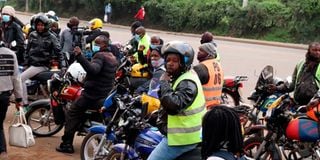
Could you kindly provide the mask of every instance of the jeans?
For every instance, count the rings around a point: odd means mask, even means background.
[[[0,96],[0,153],[5,152],[7,152],[6,143],[5,135],[4,132],[3,123],[5,119],[9,104],[10,93],[8,90],[7,92],[1,93]]]
[[[23,102],[23,104],[26,105],[28,104],[28,96],[27,87],[25,82],[26,80],[31,78],[35,76],[36,75],[41,72],[49,70],[47,69],[49,68],[42,66],[37,67],[35,66],[30,66],[29,68],[24,71],[21,75],[22,84],[23,94],[23,98],[22,96]]]
[[[196,148],[197,144],[186,145],[180,146],[168,146],[168,141],[166,137],[165,136],[162,140],[152,152],[149,156],[147,160],[173,160],[178,157],[184,153],[194,149]]]

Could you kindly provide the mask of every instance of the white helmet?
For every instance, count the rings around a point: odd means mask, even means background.
[[[71,64],[67,70],[67,74],[68,73],[70,74],[74,81],[78,82],[83,83],[84,80],[86,76],[86,72],[83,68],[80,63],[75,62]]]

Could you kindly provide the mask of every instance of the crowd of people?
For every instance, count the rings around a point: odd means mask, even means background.
[[[201,159],[224,159],[225,155],[240,159],[243,155],[243,137],[239,118],[233,109],[221,104],[221,98],[224,74],[220,62],[221,58],[217,50],[218,45],[214,42],[212,33],[208,32],[203,33],[199,45],[198,52],[195,52],[191,45],[182,41],[166,41],[157,35],[149,36],[143,22],[145,13],[143,5],[135,17],[136,21],[131,26],[132,37],[129,43],[133,46],[132,52],[122,56],[118,46],[111,43],[110,34],[103,29],[103,21],[97,17],[90,21],[90,30],[80,31],[78,17],[70,17],[67,28],[60,33],[59,20],[53,11],[46,13],[41,13],[33,16],[30,21],[30,28],[27,29],[27,33],[23,33],[23,26],[15,16],[15,10],[10,6],[6,6],[2,9],[1,18],[1,39],[4,44],[0,49],[0,147],[0,159],[7,159],[7,150],[3,124],[9,103],[9,97],[13,92],[15,96],[16,107],[29,105],[25,81],[41,72],[49,70],[53,61],[58,62],[61,72],[65,72],[68,64],[78,61],[87,73],[83,86],[84,90],[68,111],[62,143],[57,147],[56,151],[66,153],[74,153],[73,143],[74,135],[84,113],[90,107],[98,110],[114,84],[116,70],[121,58],[125,56],[129,59],[133,66],[137,64],[148,72],[147,81],[143,81],[135,91],[138,95],[149,91],[150,84],[156,82],[160,86],[158,96],[161,104],[156,125],[164,136],[162,140],[148,158],[148,160],[171,160],[201,145]],[[308,50],[305,61],[299,62],[293,73],[293,82],[289,87],[283,86],[269,86],[269,91],[281,90],[294,91],[295,102],[300,105],[307,104],[320,87],[320,43],[311,43]],[[105,11],[107,17],[104,22],[109,22],[111,15],[111,5],[107,4]],[[25,70],[19,74],[18,65],[23,66]],[[198,58],[199,64],[193,66],[194,57]],[[64,52],[70,53],[67,60]],[[91,57],[87,57],[87,51],[91,53]]]

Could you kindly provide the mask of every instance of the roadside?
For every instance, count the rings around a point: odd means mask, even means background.
[[[295,44],[291,43],[275,42],[267,41],[248,39],[238,38],[219,36],[214,36],[214,39],[217,40],[227,41],[245,43],[255,44],[264,45],[280,47],[283,47],[297,49],[301,49],[305,50],[309,47],[307,45],[303,44]],[[163,33],[175,35],[181,35],[193,37],[199,37],[202,35],[196,34],[179,32],[161,31],[163,30],[148,29],[148,32],[155,33]],[[114,24],[107,23],[109,24],[104,24],[104,26],[112,27],[113,28],[121,28],[125,29],[130,30],[130,26],[126,26]],[[17,14],[29,15],[32,16],[33,14],[34,13],[30,13],[17,11]],[[59,17],[59,20],[62,21],[68,21],[68,18],[63,18]],[[85,24],[86,21],[81,21],[82,24]]]

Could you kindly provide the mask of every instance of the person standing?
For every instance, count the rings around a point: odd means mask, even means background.
[[[217,54],[216,47],[211,43],[204,43],[199,47],[199,51],[197,57],[199,64],[194,67],[194,69],[198,75],[198,76],[201,81],[204,93],[206,100],[206,105],[207,109],[209,109],[216,105],[220,104],[221,103],[221,99],[223,83],[224,76],[222,68],[220,64],[216,59]]]
[[[145,13],[146,15],[145,11],[144,6],[141,6],[141,7],[135,15],[135,17],[134,15],[135,20],[140,21],[143,25],[143,22],[145,18]]]
[[[201,132],[200,134],[202,117],[206,113],[205,104],[205,100],[202,88],[201,83],[196,73],[191,70],[191,66],[194,58],[194,52],[191,46],[185,42],[175,41],[171,41],[164,45],[161,50],[163,56],[164,56],[166,72],[164,72],[160,78],[160,83],[159,98],[161,103],[157,123],[159,130],[164,136],[160,143],[156,147],[149,156],[147,160],[173,160],[184,153],[194,149],[201,141]]]
[[[5,47],[0,47],[0,125],[1,123],[0,130],[0,160],[4,160],[8,159],[7,152],[6,141],[4,132],[3,123],[5,119],[8,108],[10,104],[9,100],[12,92],[12,90],[14,94],[16,99],[15,100],[16,108],[18,108],[23,105],[22,104],[22,86],[21,79],[18,68],[18,63],[17,58],[14,52],[9,49]]]
[[[110,3],[109,3],[105,6],[105,10],[104,21],[106,23],[110,23],[111,19],[112,9],[112,7]]]
[[[1,26],[2,35],[1,36],[2,41],[5,43],[5,46],[12,50],[16,52],[16,55],[18,60],[18,64],[20,65],[24,63],[24,57],[25,57],[24,53],[25,51],[24,46],[24,42],[25,38],[24,38],[21,26],[16,22],[15,13],[15,9],[11,6],[5,6],[2,8],[1,17],[2,21]]]

